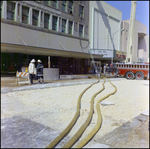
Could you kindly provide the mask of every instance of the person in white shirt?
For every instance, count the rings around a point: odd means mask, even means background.
[[[35,64],[35,59],[32,59],[30,63],[28,68],[29,74],[30,83],[33,84],[33,80],[35,73],[35,66],[34,62]]]

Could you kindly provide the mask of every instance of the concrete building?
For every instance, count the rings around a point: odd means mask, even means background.
[[[147,27],[143,24],[140,22],[136,20],[135,20],[133,38],[133,45],[132,56],[133,62],[149,62],[149,35],[147,33]],[[126,31],[122,32],[121,37],[122,42],[122,46],[121,50],[125,52],[127,52],[128,33],[129,31],[129,24],[130,20],[125,20],[123,21],[122,22],[122,28],[126,29],[124,30]]]
[[[90,45],[90,49],[93,54],[101,54],[105,55],[101,58],[102,64],[107,62],[108,63],[110,64],[113,59],[114,62],[124,60],[125,58],[125,52],[122,52],[121,47],[121,32],[123,32],[123,30],[121,30],[122,12],[108,4],[107,2],[101,1],[89,1],[89,35]]]
[[[90,56],[88,48],[89,41],[88,37],[89,25],[89,1],[1,1],[1,72],[6,72],[10,71],[10,66],[12,66],[13,71],[19,71],[23,65],[28,65],[32,58],[41,59],[44,64],[44,68],[55,68],[59,69],[59,74],[73,74],[88,73],[88,69],[90,64]],[[101,56],[95,54],[94,57],[98,58]]]

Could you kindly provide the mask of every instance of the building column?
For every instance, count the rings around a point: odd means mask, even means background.
[[[16,8],[15,11],[16,9],[15,14],[15,21],[19,22],[20,24],[22,21],[22,16],[21,18],[22,14],[21,16],[22,12],[22,5],[21,4],[17,2],[16,4]]]
[[[3,1],[3,5],[2,16],[3,14],[2,18],[7,19],[7,1]]]
[[[38,25],[39,27],[43,27],[44,29],[44,24],[43,19],[44,21],[43,13],[44,15],[43,11],[39,10],[39,16]]]
[[[67,18],[66,25],[66,32],[68,35],[68,31],[69,21]]]
[[[49,29],[52,30],[52,19],[53,15],[51,14],[50,13],[50,18],[49,25]]]
[[[17,21],[17,20],[18,16],[17,18],[18,14],[18,2],[16,2],[15,5],[15,15],[14,20]]]
[[[20,23],[22,23],[22,5],[20,3]]]
[[[83,37],[85,37],[85,25],[83,25]]]
[[[29,10],[29,24],[32,25],[32,7],[30,7]]]
[[[74,35],[74,27],[75,21],[73,21],[72,30],[72,35]]]
[[[41,11],[41,20],[40,27],[44,28],[44,13],[45,12]]]
[[[57,31],[59,31],[59,18],[61,17],[58,17],[57,22]]]

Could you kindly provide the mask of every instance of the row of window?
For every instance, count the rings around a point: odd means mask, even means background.
[[[59,17],[57,16],[50,16],[50,14],[46,13],[45,12],[34,9],[32,9],[32,25],[36,26],[40,26],[39,23],[40,21],[43,22],[44,26],[44,28],[48,29],[52,28],[51,29],[56,31],[60,31],[58,27],[56,26],[59,26],[58,22]],[[22,20],[22,23],[26,24],[30,24],[29,23],[30,8],[26,6],[25,6],[18,4],[18,8],[17,12],[19,16],[20,14],[20,10],[22,7],[22,12],[21,16]],[[66,19],[62,19],[61,26],[61,32],[71,34],[73,34],[73,22],[71,21],[66,22],[68,21]],[[15,17],[16,3],[7,1],[7,19],[11,20],[15,20]],[[79,37],[83,37],[83,25],[81,24],[79,24]],[[1,0],[1,15],[2,13],[2,11],[3,3]],[[62,5],[63,3],[65,7],[66,2],[65,4],[66,1],[62,1]],[[48,1],[44,1],[44,3],[48,4]],[[40,19],[39,16],[41,12],[41,20],[38,19]],[[50,17],[52,17],[52,22],[50,22]],[[57,1],[55,1],[56,3],[57,5]],[[52,27],[49,26],[51,25]],[[2,17],[2,15],[0,16]],[[68,25],[68,29],[67,27]],[[53,3],[54,5],[54,2]]]
[[[73,14],[73,6],[74,8],[73,4],[73,0],[69,0],[71,1],[61,1],[62,5],[61,6],[61,10],[65,12],[70,12],[68,13]],[[40,2],[46,5],[51,6],[58,9],[58,1],[37,1]],[[83,5],[79,5],[79,15],[80,17],[84,17],[84,6]],[[68,3],[68,8],[67,6]]]

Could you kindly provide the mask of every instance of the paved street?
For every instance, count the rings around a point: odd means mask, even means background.
[[[98,81],[95,79],[83,79],[61,80],[46,82],[45,84],[39,85],[35,80],[35,84],[31,85],[21,85],[20,87],[15,84],[15,78],[11,77],[2,77],[1,80],[2,84],[1,85],[1,148],[43,148],[47,146],[68,124],[70,120],[74,113],[76,102],[78,96],[85,87],[92,83]],[[115,103],[112,105],[100,105],[103,117],[103,122],[102,127],[98,133],[94,137],[85,147],[90,148],[123,148],[135,148],[133,147],[142,148],[149,148],[149,109],[147,110],[149,103],[148,96],[149,80],[127,80],[124,78],[110,78],[111,82],[116,86],[118,90],[116,94],[110,98],[109,97],[106,101]],[[85,120],[86,116],[85,110],[88,111],[88,105],[86,102],[88,96],[92,94],[94,90],[97,90],[98,86],[102,84],[103,80],[101,80],[99,84],[88,93],[83,99],[83,105],[81,110],[81,114]],[[70,139],[75,130],[73,132],[66,136],[64,140],[59,143],[55,148],[60,148],[66,142]],[[133,97],[129,100],[126,99],[124,104],[120,103],[125,99],[121,100],[122,96],[128,97],[123,93],[128,91],[128,96]],[[107,81],[105,85],[107,91],[114,91]],[[133,83],[135,86],[131,88],[125,88]],[[79,128],[79,125],[82,121],[81,121],[76,124]],[[122,84],[124,84],[124,91],[122,89]],[[135,89],[137,92],[138,96],[135,95]],[[120,113],[122,117],[119,116],[119,110],[121,110]],[[82,135],[85,136],[89,131]],[[131,90],[134,90],[133,96]],[[123,107],[125,108],[126,112],[124,112]],[[70,92],[74,92],[74,94],[70,94]],[[92,123],[97,119],[93,119]],[[143,103],[141,100],[143,96]],[[105,92],[101,95],[103,95],[107,92]],[[138,92],[143,89],[140,93]],[[91,128],[93,124],[90,125]]]

